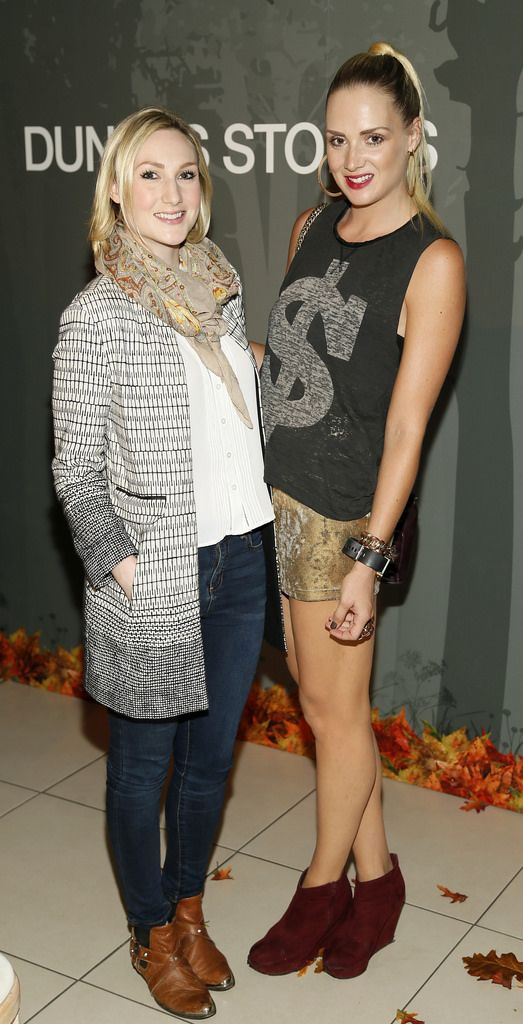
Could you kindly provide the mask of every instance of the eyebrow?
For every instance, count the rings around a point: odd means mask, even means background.
[[[138,167],[136,168],[146,165],[159,168],[161,169],[165,168],[165,164],[157,162],[150,160],[144,160],[135,166]],[[179,169],[183,169],[187,167],[193,166],[197,166],[197,161],[193,160],[194,161],[188,161],[180,165]]]
[[[376,126],[378,127],[369,128],[364,130],[359,133],[362,136],[380,131],[391,131],[387,126]],[[343,135],[346,134],[342,131],[336,131],[333,129],[326,129],[326,134],[331,135]]]

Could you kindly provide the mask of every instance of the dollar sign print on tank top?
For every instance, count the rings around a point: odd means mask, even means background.
[[[420,254],[440,236],[427,219],[415,217],[388,234],[360,242],[346,242],[337,231],[349,209],[344,198],[316,212],[286,273],[280,296],[272,312],[262,376],[262,400],[266,432],[265,481],[327,518],[342,520],[358,519],[367,514],[372,505],[383,448],[386,420],[403,348],[403,338],[398,336],[398,325],[407,288]]]
[[[267,441],[278,425],[299,429],[315,425],[329,412],[335,395],[330,370],[308,339],[317,317],[321,319],[327,355],[349,362],[351,357],[368,303],[354,294],[345,300],[337,287],[347,270],[347,263],[334,258],[323,277],[307,277],[296,280],[283,290],[272,310],[269,325],[270,350],[279,363],[274,380],[268,358],[263,362],[262,377]]]

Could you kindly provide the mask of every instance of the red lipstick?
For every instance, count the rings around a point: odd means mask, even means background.
[[[370,184],[373,179],[373,174],[364,174],[366,175],[345,176],[345,181],[349,189],[360,190]]]

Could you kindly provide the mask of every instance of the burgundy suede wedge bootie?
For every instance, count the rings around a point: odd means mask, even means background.
[[[291,903],[283,916],[269,931],[264,938],[254,944],[248,955],[248,962],[251,967],[264,974],[281,975],[299,970],[309,961],[314,960],[325,944],[326,938],[339,920],[347,916],[352,898],[351,886],[345,873],[337,882],[308,888],[302,886],[305,871],[301,877]]]
[[[373,880],[362,882],[356,881],[352,912],[334,928],[327,941],[323,959],[324,970],[332,976],[342,979],[355,977],[365,971],[372,956],[379,950],[393,941],[395,930],[405,899],[405,886],[396,854],[391,854],[393,868],[384,875]]]

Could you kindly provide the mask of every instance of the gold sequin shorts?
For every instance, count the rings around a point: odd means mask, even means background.
[[[342,547],[349,536],[358,536],[367,529],[370,514],[360,519],[345,521],[327,519],[276,488],[272,492],[274,506],[276,539],[280,566],[281,589],[285,595],[303,601],[338,600],[342,579],[354,565],[354,561],[342,553]]]

